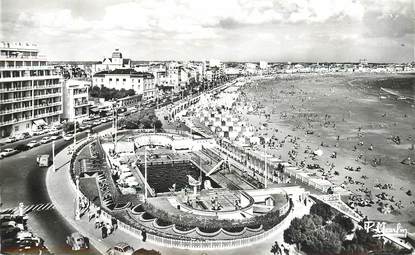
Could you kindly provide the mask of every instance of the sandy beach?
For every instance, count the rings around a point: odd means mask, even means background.
[[[415,165],[400,163],[409,157],[415,160],[415,150],[411,150],[415,139],[415,103],[392,99],[382,99],[377,95],[383,80],[388,80],[386,86],[390,86],[390,80],[401,79],[410,84],[404,90],[409,93],[414,92],[414,75],[353,74],[345,75],[308,75],[284,75],[272,80],[255,81],[244,87],[236,107],[249,107],[252,111],[244,117],[246,121],[256,128],[256,133],[268,138],[268,152],[287,160],[298,166],[302,166],[319,165],[318,169],[310,169],[320,176],[324,176],[335,184],[341,185],[353,193],[351,197],[357,210],[368,216],[369,219],[401,223],[411,231],[415,230],[415,186]],[[315,158],[309,153],[320,149],[324,154]]]

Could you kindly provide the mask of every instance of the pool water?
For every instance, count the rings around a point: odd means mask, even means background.
[[[187,175],[192,176],[196,181],[201,174],[202,178],[202,188],[204,188],[204,180],[210,180],[212,188],[219,188],[220,186],[211,179],[205,176],[206,175],[190,162],[183,162],[181,163],[171,163],[152,165],[147,165],[148,182],[151,187],[154,188],[155,192],[158,193],[169,192],[169,188],[176,184],[176,191],[180,191],[187,186],[190,192],[192,188],[189,184]],[[139,164],[138,166],[144,177],[144,164]]]

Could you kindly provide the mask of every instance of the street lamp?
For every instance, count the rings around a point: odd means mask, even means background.
[[[118,118],[118,109],[114,104],[113,109],[113,119],[114,135],[114,141],[113,139],[114,145],[114,154],[116,151],[117,135]]]
[[[55,141],[52,141],[52,167],[54,172],[56,171],[55,162]]]
[[[80,220],[80,205],[79,188],[79,177],[80,179],[79,175],[76,175],[75,179],[76,185],[76,193],[75,210],[75,220]]]
[[[147,188],[147,148],[145,145],[145,160],[144,158],[145,164],[145,184],[144,182],[145,188],[145,201],[147,201],[147,195],[148,197],[147,191],[148,193]]]

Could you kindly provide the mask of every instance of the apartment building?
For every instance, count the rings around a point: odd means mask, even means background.
[[[60,116],[62,113],[62,81],[61,76],[56,73],[53,66],[48,65],[46,58],[38,54],[39,52],[37,45],[26,43],[20,43],[0,42],[0,137],[5,137],[25,132],[31,132],[38,129],[42,129],[45,125],[60,121]]]
[[[112,88],[119,90],[122,89],[128,90],[130,89],[134,90],[137,95],[143,95],[143,99],[148,99],[154,97],[156,94],[156,89],[154,81],[154,75],[150,73],[142,72],[138,72],[133,69],[116,69],[112,71],[103,71],[96,73],[93,77],[93,86]]]
[[[64,120],[81,122],[89,116],[89,99],[88,92],[91,82],[85,79],[68,79],[63,82],[63,115],[62,117]]]

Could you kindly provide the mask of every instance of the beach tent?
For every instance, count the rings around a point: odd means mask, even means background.
[[[319,149],[315,151],[314,150],[313,154],[319,156],[319,157],[323,155],[323,151],[320,149]]]

